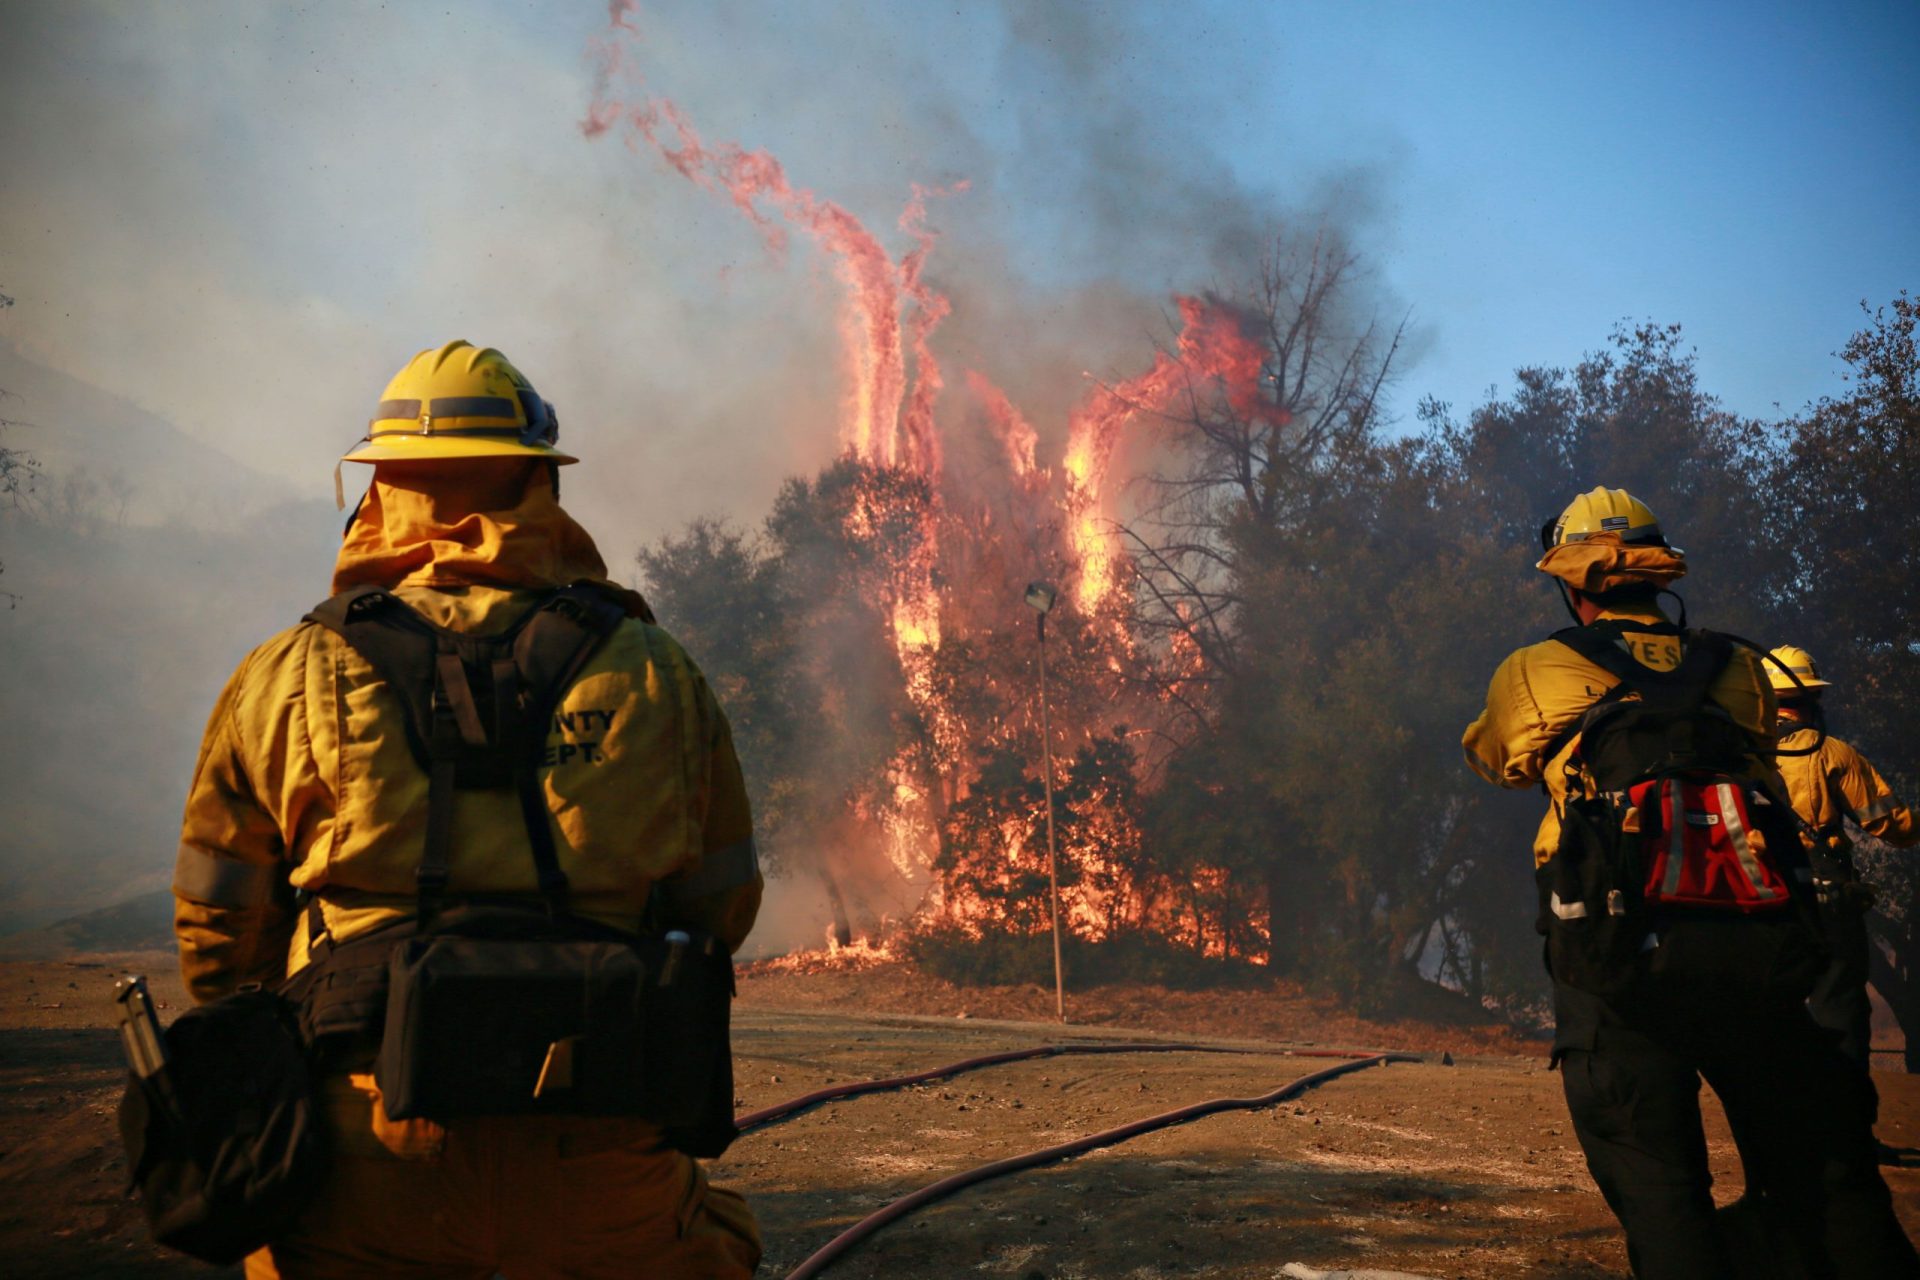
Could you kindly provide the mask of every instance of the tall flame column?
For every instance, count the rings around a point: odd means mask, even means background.
[[[1045,640],[1047,615],[1057,599],[1057,592],[1049,585],[1038,581],[1028,584],[1025,601],[1036,610],[1039,651],[1039,692],[1042,727],[1048,865],[1054,965],[1056,984],[1056,1013],[1058,1020],[1064,1023],[1064,992],[1061,931],[1057,870],[1053,789],[1053,764],[1046,680]]]

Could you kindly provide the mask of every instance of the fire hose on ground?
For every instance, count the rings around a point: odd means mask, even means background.
[[[736,1126],[741,1134],[785,1120],[815,1106],[843,1098],[903,1088],[998,1065],[1053,1056],[1161,1052],[1260,1053],[1260,1050],[1176,1042],[1126,1042],[1109,1044],[1079,1043],[1040,1046],[974,1057],[919,1073],[832,1086],[737,1117]],[[1354,1056],[1334,1051],[1308,1050],[1291,1052],[1304,1056]]]
[[[1363,1053],[1311,1049],[1281,1051],[1293,1056],[1341,1058],[1340,1063],[1297,1078],[1264,1095],[1242,1098],[1218,1098],[1196,1103],[1066,1142],[984,1164],[942,1179],[899,1198],[850,1226],[798,1265],[785,1280],[812,1280],[857,1244],[896,1220],[966,1187],[1122,1142],[1146,1133],[1226,1111],[1256,1109],[1279,1104],[1340,1075],[1396,1061],[1420,1061],[1419,1055],[1393,1052]],[[846,1097],[907,1087],[994,1065],[1046,1057],[1085,1054],[1168,1052],[1260,1053],[1260,1050],[1195,1044],[1147,1043],[1049,1045],[976,1057],[920,1073],[833,1086],[738,1117],[737,1124],[743,1133],[785,1120],[813,1106]]]

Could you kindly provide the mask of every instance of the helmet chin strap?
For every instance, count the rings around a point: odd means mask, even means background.
[[[1553,580],[1563,605],[1577,627],[1587,625],[1572,602],[1570,590],[1567,585],[1562,579],[1555,577]]]
[[[368,491],[363,493],[356,503],[352,511],[348,516],[342,530],[343,541],[353,528],[371,490],[370,485]]]
[[[1586,621],[1581,617],[1571,598],[1572,591],[1563,580],[1557,577],[1553,579],[1565,609],[1577,625],[1587,625]],[[1656,599],[1660,596],[1669,596],[1677,603],[1679,616],[1676,624],[1683,629],[1687,628],[1688,616],[1686,603],[1678,593],[1666,588],[1660,588],[1656,593]]]

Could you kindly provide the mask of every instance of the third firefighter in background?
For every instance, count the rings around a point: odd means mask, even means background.
[[[1872,764],[1852,745],[1823,731],[1825,691],[1831,687],[1807,651],[1791,645],[1773,649],[1769,674],[1780,703],[1782,753],[1777,762],[1794,808],[1809,829],[1810,851],[1820,883],[1821,911],[1834,957],[1808,1001],[1816,1022],[1843,1034],[1842,1049],[1864,1068],[1870,1061],[1869,940],[1865,918],[1873,903],[1872,890],[1858,878],[1848,821],[1868,835],[1900,848],[1920,842],[1920,830],[1910,809],[1898,799]]]

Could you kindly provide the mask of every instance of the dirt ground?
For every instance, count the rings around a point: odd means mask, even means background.
[[[996,1067],[903,1091],[835,1102],[744,1137],[712,1171],[749,1195],[768,1239],[764,1276],[779,1277],[853,1221],[899,1195],[959,1170],[1207,1098],[1263,1093],[1327,1062],[1285,1053],[1287,1046],[1411,1047],[1429,1058],[1348,1074],[1278,1108],[1219,1115],[965,1191],[884,1230],[833,1268],[835,1278],[1003,1276],[1019,1280],[1107,1277],[1275,1277],[1284,1265],[1391,1268],[1431,1277],[1591,1277],[1627,1275],[1619,1232],[1587,1177],[1539,1046],[1491,1029],[1372,1023],[1344,1017],[1300,996],[1229,997],[1219,1007],[1174,993],[1117,990],[1075,998],[1071,1028],[1001,1019],[1050,1010],[1051,992],[947,990],[883,964],[854,971],[790,966],[749,971],[736,1017],[737,1088],[743,1109],[758,1108],[834,1083],[914,1071],[984,1053],[1060,1041],[1231,1037],[1254,1054],[1166,1053],[1044,1059]],[[122,1071],[106,1013],[111,974],[130,967],[150,974],[158,999],[178,1010],[183,1000],[168,956],[156,954],[0,964],[0,1253],[10,1277],[218,1275],[153,1249],[126,1197],[112,1118]],[[1920,1145],[1920,1080],[1882,1073],[1882,1138],[1901,1147]],[[1722,1201],[1738,1196],[1738,1163],[1716,1107],[1708,1125]],[[1886,1171],[1909,1231],[1920,1231],[1920,1169]]]

